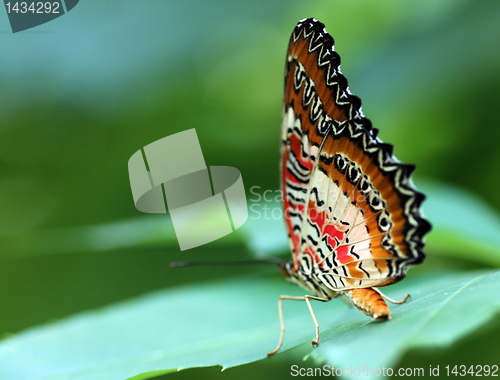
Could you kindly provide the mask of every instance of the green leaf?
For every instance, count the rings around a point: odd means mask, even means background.
[[[421,190],[426,194],[427,198],[424,204],[424,210],[426,215],[432,223],[433,229],[427,239],[427,251],[433,253],[456,257],[460,257],[469,261],[475,261],[496,266],[500,265],[500,217],[493,211],[493,207],[486,203],[474,194],[464,189],[435,181],[422,181]]]
[[[342,368],[349,368],[352,363],[361,363],[372,368],[393,367],[408,349],[418,347],[446,347],[490,320],[500,311],[500,300],[497,295],[500,291],[500,272],[469,273],[436,273],[418,277],[398,284],[411,294],[415,301],[392,307],[392,320],[387,323],[376,324],[359,315],[353,315],[347,323],[330,327],[323,337],[323,342],[311,355],[318,361],[330,363]],[[376,378],[376,376],[368,376],[365,378]]]
[[[182,287],[167,291],[162,291],[102,309],[84,313],[44,326],[34,328],[0,342],[0,378],[20,380],[37,379],[121,379],[125,378],[144,379],[181,368],[219,365],[226,368],[262,359],[275,347],[279,336],[277,297],[281,294],[304,294],[301,290],[285,282],[263,278],[236,278],[225,282]],[[369,317],[337,300],[313,305],[322,330],[320,345],[317,349],[310,349],[315,360],[346,367],[353,363],[363,363],[372,367],[395,364],[406,349],[419,346],[448,345],[488,321],[500,308],[500,272],[439,273],[411,277],[387,289],[387,296],[401,298],[407,290],[412,293],[413,301],[392,307],[393,320],[383,323],[372,323]],[[314,334],[314,328],[305,303],[292,301],[284,304],[286,331],[284,345],[281,352],[297,346],[309,347]]]
[[[158,215],[150,214],[146,216],[142,216],[100,224],[85,226],[40,230],[28,231],[2,237],[0,255],[17,257],[96,252],[102,252],[126,248],[157,247],[173,247],[178,248],[178,244],[170,215],[162,214]],[[223,244],[234,243],[239,237],[235,234],[229,234],[226,238],[217,240],[217,244]]]

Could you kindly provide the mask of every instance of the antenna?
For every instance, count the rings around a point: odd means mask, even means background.
[[[181,262],[174,262],[170,263],[170,267],[173,268],[192,266],[223,266],[242,265],[265,264],[273,264],[280,265],[287,260],[279,259],[274,259],[269,259],[244,260],[232,261],[203,261]]]

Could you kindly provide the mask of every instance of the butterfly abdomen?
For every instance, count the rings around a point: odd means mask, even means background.
[[[388,306],[380,294],[376,291],[371,288],[365,288],[361,289],[356,289],[348,291],[346,293],[357,308],[366,314],[372,317],[376,320],[381,321],[385,320],[390,319],[390,311]]]

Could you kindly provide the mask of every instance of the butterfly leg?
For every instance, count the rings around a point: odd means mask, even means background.
[[[382,293],[379,289],[375,288],[373,288],[376,292],[380,294],[384,299],[394,304],[401,304],[405,303],[410,296],[410,294],[406,294],[402,301],[396,301],[388,297]]]
[[[306,302],[314,322],[316,329],[316,340],[312,342],[313,346],[317,345],[319,341],[319,326],[312,308],[310,304],[310,299],[326,302],[330,299],[307,295],[302,297],[294,296],[289,296],[283,295],[279,297],[278,304],[279,315],[281,328],[280,338],[277,348],[267,354],[271,356],[277,352],[278,352],[282,345],[284,336],[284,331],[285,331],[283,315],[282,300],[305,300]]]
[[[309,300],[311,299],[320,301],[325,302],[329,301],[329,299],[313,296],[311,296],[307,295],[303,297],[306,302],[312,317],[316,330],[316,340],[312,342],[313,347],[317,346],[319,343],[319,326]]]
[[[351,307],[353,307],[353,303],[351,301],[350,303],[349,297],[345,294],[343,294],[343,295],[339,297],[342,301],[343,302],[348,306]]]

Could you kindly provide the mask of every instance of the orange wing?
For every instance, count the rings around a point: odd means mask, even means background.
[[[286,220],[295,267],[305,274],[313,274],[332,290],[341,290],[362,287],[387,285],[402,277],[406,268],[424,259],[422,238],[431,226],[420,214],[420,205],[425,196],[415,190],[409,177],[414,167],[399,163],[392,155],[392,146],[381,142],[368,119],[363,116],[360,99],[351,94],[347,86],[347,81],[340,71],[340,58],[334,50],[334,42],[321,23],[313,19],[300,21],[292,34],[287,55],[282,132],[282,185]]]

